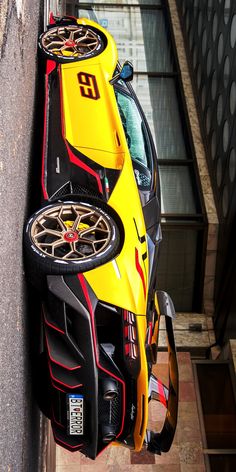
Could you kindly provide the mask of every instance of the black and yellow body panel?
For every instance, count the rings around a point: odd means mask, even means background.
[[[66,275],[58,272],[46,277],[46,288],[43,298],[43,313],[51,397],[51,419],[55,440],[61,445],[72,451],[77,450],[94,459],[111,441],[131,447],[136,451],[140,451],[147,436],[150,366],[147,351],[155,351],[158,337],[158,316],[160,316],[156,291],[156,268],[160,230],[160,204],[158,171],[155,152],[148,127],[143,116],[152,151],[152,182],[149,192],[142,192],[138,186],[133,164],[116,97],[116,88],[111,82],[119,67],[116,45],[111,35],[98,24],[86,19],[63,18],[55,20],[52,16],[50,28],[66,24],[79,25],[92,30],[103,38],[103,47],[100,52],[74,61],[53,59],[52,53],[46,60],[44,122],[41,183],[42,187],[42,205],[80,200],[105,209],[113,217],[120,232],[119,248],[113,258],[88,270]],[[68,430],[68,412],[65,406],[69,396],[73,401],[73,393],[82,398],[84,411],[83,426],[77,437]],[[102,393],[110,381],[115,393]],[[137,99],[129,86],[129,93]]]

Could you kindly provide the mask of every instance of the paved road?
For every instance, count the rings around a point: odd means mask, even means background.
[[[33,399],[32,388],[32,373],[34,353],[37,313],[37,304],[25,284],[22,259],[22,227],[26,216],[35,205],[33,186],[29,184],[30,177],[34,175],[36,166],[30,166],[31,159],[38,159],[38,144],[37,127],[39,123],[38,114],[40,104],[37,98],[40,93],[36,80],[37,70],[37,62],[36,58],[38,30],[42,28],[43,16],[42,1],[34,0],[0,0],[0,202],[0,218],[1,224],[0,241],[0,402],[0,472],[34,472],[38,470],[40,419],[39,411]],[[32,133],[36,125],[36,134]]]

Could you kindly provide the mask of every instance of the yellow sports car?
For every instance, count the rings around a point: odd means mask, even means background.
[[[176,429],[178,397],[178,373],[172,325],[174,310],[170,297],[164,292],[157,291],[156,271],[159,243],[161,239],[160,220],[160,196],[157,160],[151,135],[143,112],[130,84],[133,76],[132,66],[127,60],[122,67],[118,61],[116,45],[111,35],[99,25],[89,20],[70,17],[56,18],[51,15],[48,29],[39,37],[39,47],[45,59],[45,93],[41,183],[42,189],[42,206],[27,222],[24,234],[25,258],[28,273],[32,281],[41,291],[44,334],[44,343],[40,357],[44,375],[46,400],[43,409],[51,420],[55,441],[71,451],[78,451],[93,459],[110,443],[120,444],[138,451],[145,445],[151,452],[160,454],[169,450]],[[150,372],[157,358],[158,329],[161,314],[165,317],[169,355],[170,382],[168,388]],[[147,431],[148,415],[148,402],[154,398],[166,406],[166,419],[160,432]]]

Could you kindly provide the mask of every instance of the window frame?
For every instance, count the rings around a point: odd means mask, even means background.
[[[151,179],[150,186],[145,190],[139,188],[143,192],[152,192],[154,185],[154,168],[157,167],[157,158],[154,145],[153,140],[148,124],[147,120],[141,106],[135,93],[130,83],[125,83],[125,85],[117,82],[114,86],[114,94],[117,91],[123,95],[128,97],[132,99],[135,106],[141,119],[141,125],[143,125],[142,129],[145,151],[146,156],[146,148],[145,144],[147,144],[149,152],[150,163],[147,155],[147,162],[150,164],[144,167],[149,170],[151,175]],[[132,162],[139,162],[132,157],[131,152],[130,154]],[[119,108],[117,102],[117,107],[119,115],[120,116]],[[156,166],[153,164],[156,160]],[[126,138],[127,145],[129,149],[128,143]],[[141,162],[143,166],[144,164]]]

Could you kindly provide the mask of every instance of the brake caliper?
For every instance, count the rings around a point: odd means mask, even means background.
[[[79,231],[85,230],[89,228],[90,226],[88,224],[81,222],[77,225],[77,226],[76,230]],[[74,223],[75,222],[71,220],[67,220],[64,222],[67,228],[70,229],[71,229]]]

